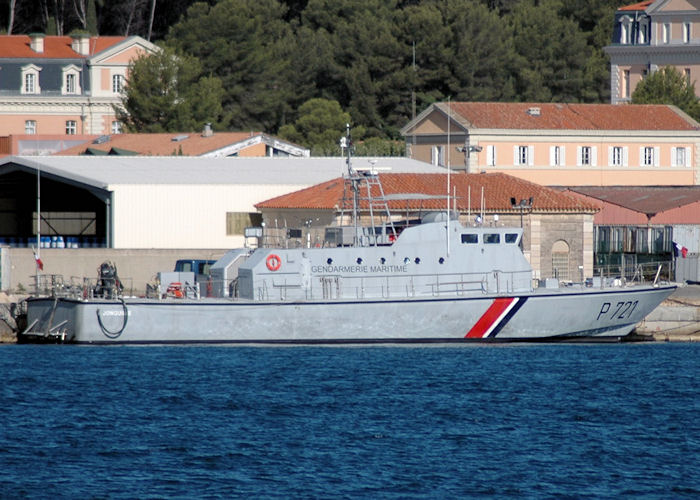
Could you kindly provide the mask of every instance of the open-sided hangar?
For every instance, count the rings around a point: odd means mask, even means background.
[[[39,248],[47,273],[93,276],[100,261],[129,253],[129,266],[135,266],[139,255],[169,255],[165,264],[148,261],[149,271],[120,267],[121,276],[132,275],[135,284],[145,283],[157,270],[167,270],[177,258],[206,254],[216,257],[228,249],[244,245],[243,228],[257,221],[256,203],[341,176],[347,169],[344,158],[210,158],[188,157],[11,157],[0,159],[0,245],[12,251],[3,258],[2,289],[14,289],[18,283],[29,284],[34,262],[30,247],[36,244],[36,214],[41,216],[41,236],[55,238],[49,245],[67,248]],[[442,168],[406,158],[356,158],[353,165],[387,167],[393,171],[421,173],[444,172]]]

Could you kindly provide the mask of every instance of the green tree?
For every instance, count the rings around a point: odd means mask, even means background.
[[[124,90],[121,106],[114,106],[118,118],[129,132],[167,132],[200,130],[206,122],[217,124],[221,114],[221,101],[223,94],[223,88],[218,77],[202,76],[202,67],[196,59],[165,49],[153,55],[144,55],[134,60],[130,65],[129,72],[130,76]]]
[[[289,75],[292,70],[289,65],[290,26],[284,21],[285,7],[276,0],[221,0],[213,6],[202,3],[196,3],[188,9],[184,18],[172,28],[167,38],[167,44],[198,59],[203,67],[220,79],[225,90],[222,103],[224,112],[222,123],[223,127],[238,130],[252,128],[274,131],[283,123],[289,111],[289,102],[294,90],[291,86]]]
[[[350,123],[351,117],[349,113],[343,111],[340,105],[337,101],[320,98],[313,98],[302,105],[299,110],[299,116],[294,123],[282,126],[279,131],[279,136],[309,148],[312,155],[328,156],[333,155],[340,155],[339,141],[341,137],[345,135],[347,124]],[[353,132],[353,137],[357,139],[362,136],[363,130],[356,128]]]
[[[529,0],[521,2],[514,10],[510,18],[514,46],[519,58],[515,65],[517,76],[517,88],[518,98],[523,101],[558,102],[578,102],[584,100],[586,83],[585,70],[591,51],[585,35],[574,21],[557,15],[562,6],[561,0]]]
[[[690,83],[682,73],[673,67],[669,66],[660,69],[652,73],[640,82],[631,96],[632,104],[670,104],[676,106],[696,120],[700,120],[700,101],[696,95],[694,83]]]

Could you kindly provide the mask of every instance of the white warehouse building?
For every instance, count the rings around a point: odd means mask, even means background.
[[[29,247],[36,242],[36,214],[41,213],[41,235],[59,242],[59,246],[125,249],[228,249],[244,245],[243,228],[259,221],[254,204],[342,176],[347,168],[344,158],[239,158],[86,156],[70,157],[12,157],[0,159],[0,246]],[[407,158],[355,158],[352,163],[358,167],[374,165],[396,172],[415,173],[445,172],[443,168]]]

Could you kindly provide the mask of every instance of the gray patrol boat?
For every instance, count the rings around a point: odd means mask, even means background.
[[[350,144],[344,141],[348,170],[345,181],[352,200],[352,224],[325,228],[325,242],[319,247],[285,248],[256,247],[231,250],[213,265],[206,293],[201,293],[193,283],[163,280],[144,298],[123,296],[114,268],[105,263],[96,286],[63,286],[27,300],[27,326],[19,335],[20,341],[45,341],[97,344],[240,343],[251,344],[454,343],[474,341],[516,341],[590,339],[614,339],[624,337],[677,288],[671,283],[628,284],[598,277],[587,283],[560,287],[556,280],[547,280],[544,286],[533,286],[532,269],[521,250],[522,228],[463,227],[449,210],[427,214],[419,221],[399,221],[390,215],[376,169],[354,169],[350,161]],[[371,212],[367,226],[359,223],[359,199],[366,192],[365,204]],[[383,224],[374,224],[374,212],[386,210]]]

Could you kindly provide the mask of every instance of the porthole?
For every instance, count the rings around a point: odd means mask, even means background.
[[[331,265],[333,261],[332,258],[328,258],[327,260],[327,264],[330,265]]]
[[[403,264],[408,264],[410,263],[410,259],[407,257],[405,257],[403,261],[405,263]]]
[[[444,264],[445,259],[442,257],[440,257],[438,261],[440,265],[441,264]]]
[[[420,264],[421,259],[418,257],[416,257],[414,261],[416,265],[417,264]]]
[[[385,264],[386,260],[384,257],[381,257],[379,260],[380,264],[383,264],[381,265]]]
[[[356,260],[356,261],[358,265],[362,264],[363,260],[361,257],[358,257]]]

